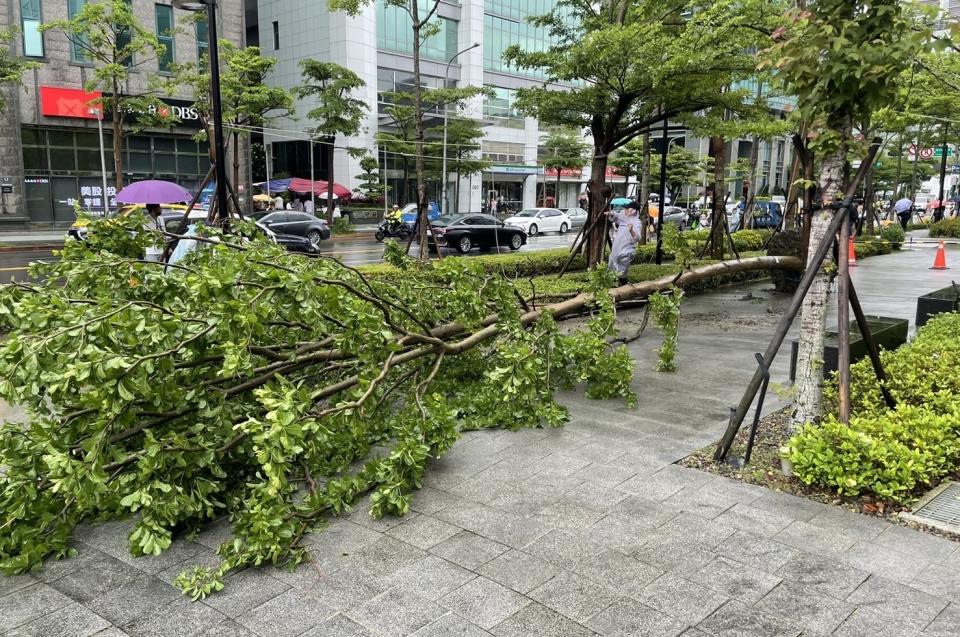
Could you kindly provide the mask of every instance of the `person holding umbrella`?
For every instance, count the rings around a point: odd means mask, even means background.
[[[617,273],[620,285],[624,285],[628,282],[627,271],[633,260],[638,242],[642,231],[638,211],[641,206],[637,201],[630,201],[621,211],[611,210],[606,213],[609,218],[617,222],[618,226],[612,243],[608,266]]]
[[[911,199],[904,197],[894,203],[894,210],[904,231],[906,231],[910,220],[912,216],[912,211],[913,203]]]

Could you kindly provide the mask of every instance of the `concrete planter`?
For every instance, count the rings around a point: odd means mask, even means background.
[[[960,296],[954,286],[943,288],[918,297],[915,323],[918,328],[925,324],[934,316],[941,313],[952,312],[957,311],[960,307]]]
[[[876,316],[866,316],[871,333],[880,349],[893,350],[906,342],[909,324],[908,319]],[[838,336],[836,332],[828,331],[825,337],[823,360],[823,367],[824,377],[838,369]],[[867,357],[867,349],[855,321],[850,322],[850,346],[852,363]],[[798,350],[798,342],[794,339],[791,348],[790,381],[794,381],[796,377],[796,365]]]

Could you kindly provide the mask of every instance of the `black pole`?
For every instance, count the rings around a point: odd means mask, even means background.
[[[941,154],[942,152],[939,179],[939,189],[938,204],[933,216],[933,221],[939,221],[943,219],[945,208],[944,202],[947,153],[947,140],[948,124],[944,122],[943,129],[943,136]]]
[[[211,72],[211,101],[214,129],[216,180],[216,195],[220,211],[220,216],[224,218],[229,216],[228,209],[225,148],[223,129],[219,66],[217,21],[216,16],[216,5],[214,0],[206,0],[207,7],[209,60]]]
[[[668,119],[664,118],[663,123],[662,134],[663,146],[661,160],[661,172],[659,188],[659,211],[656,230],[657,234],[656,247],[656,264],[661,266],[663,257],[662,250],[662,231],[665,209],[666,180],[667,160],[667,152],[669,143],[668,136]]]

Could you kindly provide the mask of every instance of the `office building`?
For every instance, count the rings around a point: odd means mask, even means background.
[[[94,70],[81,49],[59,31],[40,32],[39,24],[67,18],[78,12],[86,0],[12,0],[0,3],[0,30],[15,27],[20,32],[13,45],[16,52],[41,64],[37,69],[27,72],[21,87],[1,87],[8,104],[0,119],[0,230],[19,227],[69,224],[74,218],[73,202],[94,211],[103,209],[104,200],[114,194],[113,154],[109,114],[104,122],[108,192],[103,194],[97,115],[91,112],[89,101],[98,95],[85,93],[84,86]],[[210,166],[207,145],[192,139],[202,127],[190,94],[162,98],[181,122],[175,127],[149,130],[124,135],[124,182],[150,178],[175,180],[189,189],[196,188]],[[125,92],[133,95],[146,93],[150,74],[164,74],[163,67],[172,62],[196,61],[206,52],[207,24],[189,22],[192,14],[174,9],[168,0],[130,0],[141,25],[155,32],[167,49],[162,59],[146,61],[132,69]],[[218,24],[220,38],[244,44],[243,0],[218,0]],[[171,24],[185,25],[174,37],[170,36]]]

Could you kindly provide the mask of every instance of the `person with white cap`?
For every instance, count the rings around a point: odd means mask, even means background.
[[[608,264],[609,268],[617,273],[621,285],[628,283],[627,272],[629,267],[632,263],[635,253],[637,243],[640,239],[642,228],[638,213],[640,206],[638,202],[632,201],[620,210],[611,210],[607,212],[608,217],[617,222],[618,226],[612,244]]]

